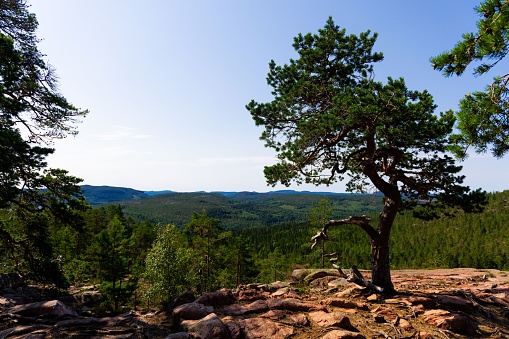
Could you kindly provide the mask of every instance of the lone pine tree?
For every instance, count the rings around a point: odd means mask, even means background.
[[[485,199],[482,191],[473,191],[462,185],[464,177],[458,174],[461,169],[447,153],[450,146],[449,139],[455,120],[452,112],[436,114],[432,96],[426,91],[419,92],[407,89],[404,80],[388,78],[386,83],[374,81],[373,64],[383,59],[382,53],[371,52],[377,36],[369,31],[357,35],[349,35],[329,18],[324,28],[316,34],[297,35],[293,45],[299,57],[280,67],[272,60],[269,65],[268,83],[273,89],[273,101],[266,103],[250,102],[246,107],[257,125],[266,127],[261,136],[267,146],[277,151],[278,163],[265,167],[264,173],[269,185],[280,183],[288,186],[292,182],[330,185],[340,180],[347,179],[347,190],[363,192],[373,188],[384,195],[384,205],[374,228],[367,217],[352,218],[330,223],[335,224],[353,224],[359,226],[369,236],[371,247],[372,283],[388,294],[394,291],[390,275],[389,244],[390,232],[398,211],[412,207],[419,216],[427,218],[436,217],[441,209],[459,207],[467,211],[481,210]]]

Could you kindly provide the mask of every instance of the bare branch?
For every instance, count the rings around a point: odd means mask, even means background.
[[[328,240],[327,233],[328,228],[332,226],[349,224],[358,226],[366,232],[370,238],[374,238],[378,237],[378,233],[370,225],[371,218],[367,216],[354,217],[350,216],[350,217],[346,219],[336,220],[330,220],[326,223],[324,225],[322,229],[316,235],[312,237],[313,244],[312,244],[311,248],[313,248],[317,245],[319,241]]]

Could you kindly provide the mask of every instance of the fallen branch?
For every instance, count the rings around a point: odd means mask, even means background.
[[[352,266],[348,275],[347,280],[349,282],[355,283],[355,284],[366,287],[368,289],[374,291],[374,292],[383,294],[385,292],[384,288],[378,286],[371,283],[371,281],[365,279],[362,275],[360,271],[354,266]]]

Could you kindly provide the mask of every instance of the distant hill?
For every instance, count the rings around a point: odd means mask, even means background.
[[[123,210],[125,215],[131,217],[135,220],[147,220],[153,223],[173,224],[181,226],[189,222],[193,212],[201,212],[204,208],[209,216],[220,219],[222,226],[226,229],[233,229],[258,226],[264,226],[285,223],[299,223],[307,221],[307,214],[311,206],[323,197],[323,195],[306,193],[294,193],[290,194],[274,193],[240,192],[226,195],[218,193],[197,192],[193,193],[173,193],[156,195],[143,199],[124,201],[119,203]],[[358,215],[378,213],[382,205],[382,198],[372,195],[334,194],[327,197],[333,205],[332,217],[337,218],[343,218],[353,215]]]
[[[99,186],[83,185],[81,186],[83,194],[89,204],[94,205],[105,204],[129,200],[134,200],[143,199],[149,197],[149,195],[142,191],[136,190],[129,188],[106,186]]]
[[[82,190],[85,197],[90,204],[95,206],[99,205],[118,204],[122,207],[125,215],[130,217],[137,221],[149,221],[153,223],[172,224],[181,226],[189,222],[193,212],[200,212],[205,209],[209,216],[220,219],[223,227],[229,229],[271,225],[283,223],[299,223],[308,221],[306,215],[309,211],[310,207],[325,195],[333,205],[333,218],[340,218],[356,215],[376,213],[380,210],[382,200],[378,195],[299,191],[289,190],[283,190],[264,193],[252,192],[232,192],[228,191],[182,193],[170,191],[142,191],[120,187],[83,185]]]
[[[161,191],[144,191],[144,193],[150,196],[151,196],[162,194],[171,193],[174,191],[168,190],[163,190]]]
[[[171,193],[178,193],[170,190],[150,191],[142,191],[129,188],[109,186],[104,186],[82,185],[82,191],[88,202],[92,205],[96,205],[115,202],[134,200],[141,199],[153,196]],[[288,190],[279,190],[266,193],[269,194],[311,194],[323,196],[326,195],[344,195],[347,193],[316,192]],[[209,192],[212,194],[219,194],[227,197],[242,196],[246,194],[265,194],[265,193],[251,192],[219,191]],[[200,190],[200,192],[192,192],[195,193],[208,193]]]

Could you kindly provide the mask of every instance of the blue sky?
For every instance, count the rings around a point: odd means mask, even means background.
[[[385,60],[375,66],[376,79],[383,81],[389,76],[405,78],[409,88],[417,90],[427,89],[435,98],[438,112],[456,108],[464,93],[482,89],[496,73],[476,79],[470,73],[458,78],[445,78],[430,67],[429,58],[453,47],[465,31],[475,31],[476,15],[472,9],[479,1],[464,0],[460,2],[451,0],[414,1],[408,0],[376,1],[325,0],[313,1],[292,0],[226,1],[111,0],[105,1],[31,0],[31,9],[39,20],[40,47],[59,75],[61,92],[77,107],[89,109],[90,113],[79,126],[79,135],[55,142],[56,153],[48,159],[49,166],[64,168],[84,180],[85,184],[130,187],[141,190],[208,191],[227,190],[268,191],[285,187],[267,187],[262,168],[275,162],[275,153],[259,140],[261,129],[255,126],[245,106],[252,99],[261,102],[271,101],[270,88],[266,83],[269,60],[282,64],[297,56],[292,47],[293,37],[300,33],[314,32],[323,27],[329,16],[349,33],[357,34],[368,29],[379,34],[375,50],[384,52]],[[488,155],[472,155],[463,165],[467,184],[474,188],[481,187],[489,191],[499,191],[509,188],[509,179],[506,174],[509,158],[497,160]],[[329,187],[291,186],[297,190],[344,192],[344,183],[339,183]]]

